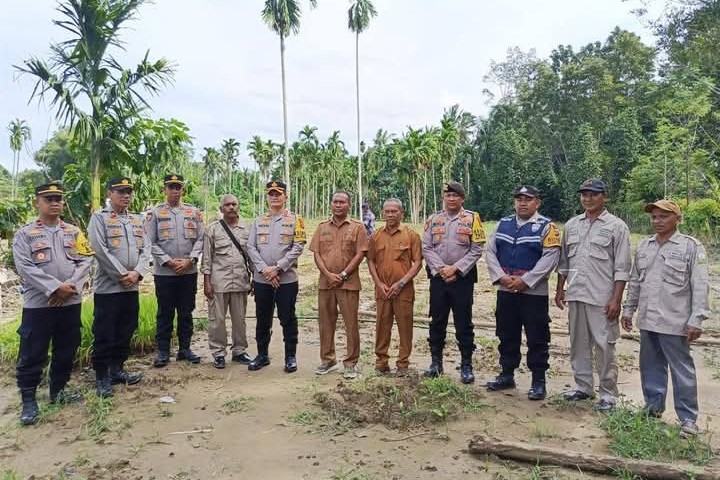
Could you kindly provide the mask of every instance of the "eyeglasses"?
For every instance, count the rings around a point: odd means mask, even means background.
[[[119,188],[111,190],[113,191],[111,192],[114,193],[121,195],[126,195],[132,194],[133,190],[130,188]]]
[[[49,195],[41,197],[48,203],[59,203],[63,201],[63,197],[60,195]]]
[[[167,189],[172,190],[182,190],[183,186],[178,184],[167,184],[166,187]]]

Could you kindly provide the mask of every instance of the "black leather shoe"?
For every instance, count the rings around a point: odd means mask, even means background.
[[[433,358],[430,365],[425,371],[423,375],[430,378],[435,378],[444,373],[442,360],[439,358]]]
[[[225,367],[225,357],[223,356],[218,356],[216,357],[215,357],[213,362],[213,366],[218,369],[224,369]]]
[[[21,425],[31,425],[36,423],[39,415],[39,408],[36,399],[36,388],[26,389],[21,390],[22,408],[20,419]]]
[[[576,391],[563,394],[563,398],[568,401],[582,401],[587,399],[592,398],[592,396],[581,391],[576,390]]]
[[[101,378],[96,379],[96,392],[97,396],[104,398],[113,396],[113,390],[111,378],[108,375],[107,377]]]
[[[189,348],[180,349],[177,354],[176,359],[179,361],[184,360],[189,362],[193,364],[197,364],[201,362],[201,357],[197,355]]]
[[[268,356],[263,354],[258,354],[248,365],[248,370],[254,371],[259,370],[264,367],[270,365],[270,360]]]
[[[169,352],[163,351],[159,351],[156,357],[153,362],[153,366],[157,368],[161,368],[166,366],[169,364],[170,360]]]
[[[248,365],[254,360],[245,352],[244,352],[240,354],[233,354],[232,357],[232,361],[235,362],[246,365]]]
[[[284,372],[288,373],[292,373],[296,371],[298,367],[296,358],[294,355],[290,355],[285,358]]]
[[[532,384],[528,392],[528,399],[534,401],[544,400],[546,397],[546,388],[545,383],[537,382]]]
[[[469,384],[475,382],[475,377],[473,373],[473,368],[471,363],[462,363],[460,369],[460,379],[463,384]]]
[[[503,375],[502,374],[497,376],[495,380],[489,381],[485,384],[487,391],[496,391],[510,389],[515,388],[516,384],[513,376]]]
[[[139,383],[143,378],[143,374],[138,374],[130,373],[126,371],[122,367],[118,368],[111,368],[110,372],[111,384],[118,384],[133,385]]]

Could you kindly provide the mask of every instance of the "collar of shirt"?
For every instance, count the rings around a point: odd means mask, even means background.
[[[454,220],[463,216],[465,211],[463,207],[461,207],[461,208],[456,214],[452,215],[446,210],[444,208],[443,212],[448,218],[450,221]]]
[[[680,243],[680,238],[681,234],[680,232],[676,230],[668,239],[667,241],[669,241],[673,243],[678,244]],[[656,234],[651,237],[650,237],[649,241],[657,243],[657,234]]]
[[[539,213],[536,211],[530,218],[526,219],[522,219],[516,214],[515,216],[518,227],[521,227],[527,223],[534,222],[540,217]]]
[[[339,228],[340,227],[344,224],[346,223],[350,223],[350,219],[349,216],[344,218],[344,220],[338,224],[337,222],[336,224],[335,217],[333,216],[331,216],[330,221],[331,224]]]
[[[595,220],[600,220],[605,221],[605,219],[603,217],[607,216],[609,213],[606,208],[601,213]],[[580,219],[583,220],[587,219],[587,215],[586,212],[582,212],[584,213],[580,214]]]
[[[407,228],[404,224],[401,223],[395,231],[391,232],[388,230],[387,225],[384,225],[382,228],[383,231],[389,235],[393,235],[398,233]]]

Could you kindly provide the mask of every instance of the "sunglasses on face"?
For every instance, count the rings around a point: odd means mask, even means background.
[[[181,185],[177,184],[168,184],[166,187],[167,189],[172,190],[182,190],[183,187]]]

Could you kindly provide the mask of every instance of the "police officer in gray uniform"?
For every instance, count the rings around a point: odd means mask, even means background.
[[[92,214],[88,230],[90,243],[95,253],[96,264],[94,281],[93,364],[96,374],[96,391],[99,396],[106,397],[113,395],[112,384],[135,384],[142,380],[142,374],[130,374],[124,370],[124,364],[128,357],[130,341],[138,325],[139,305],[139,283],[149,270],[150,256],[150,245],[146,234],[142,215],[128,212],[133,190],[132,182],[127,176],[110,179],[107,186],[107,194],[111,205]]]
[[[164,177],[164,191],[167,201],[156,206],[149,214],[147,229],[152,248],[155,287],[158,303],[156,341],[158,352],[153,364],[156,367],[164,367],[169,363],[170,345],[174,318],[177,311],[177,333],[179,344],[176,360],[185,360],[195,364],[200,362],[200,358],[190,348],[193,326],[192,314],[195,307],[195,300],[197,289],[197,262],[203,250],[204,227],[200,210],[181,201],[184,190],[184,179],[182,175],[171,174]]]
[[[63,190],[60,184],[52,182],[35,187],[36,198],[34,203],[38,210],[38,219],[18,229],[13,239],[13,255],[17,271],[23,280],[23,306],[21,326],[18,330],[20,341],[16,371],[17,383],[21,393],[22,403],[21,424],[27,425],[36,423],[39,411],[36,399],[36,390],[48,359],[48,349],[51,342],[53,350],[49,374],[50,396],[51,402],[63,403],[80,400],[80,395],[63,390],[70,377],[76,352],[81,340],[81,311],[82,291],[90,269],[92,252],[82,232],[75,226],[65,223],[60,219],[63,209]]]

